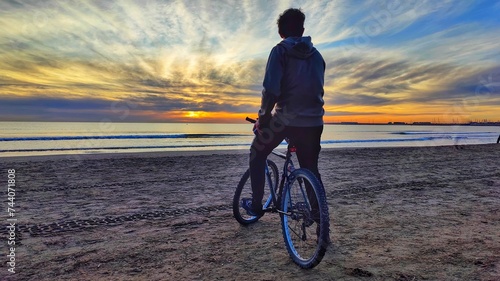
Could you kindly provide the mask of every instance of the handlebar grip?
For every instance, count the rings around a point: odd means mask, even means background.
[[[258,122],[254,119],[247,117],[246,116],[246,121],[250,122],[251,123],[255,123]]]

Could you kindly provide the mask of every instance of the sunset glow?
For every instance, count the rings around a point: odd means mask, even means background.
[[[255,116],[259,108],[263,75],[269,51],[280,41],[275,23],[279,14],[289,7],[301,7],[306,15],[305,35],[309,35],[326,60],[325,98],[325,122],[466,122],[476,120],[500,121],[500,19],[500,1],[363,1],[356,4],[352,1],[124,1],[10,1],[0,2],[0,121],[100,121],[104,119],[120,122],[244,122],[245,116]]]

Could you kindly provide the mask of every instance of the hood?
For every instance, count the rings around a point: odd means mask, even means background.
[[[306,59],[312,55],[317,51],[313,46],[310,36],[306,36],[302,37],[289,37],[283,40],[278,44],[285,47],[288,55],[301,59]]]

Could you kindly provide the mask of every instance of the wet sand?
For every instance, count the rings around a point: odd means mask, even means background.
[[[329,203],[333,244],[320,264],[312,270],[302,270],[293,264],[285,249],[278,215],[266,214],[257,224],[242,228],[232,217],[231,203],[234,190],[247,165],[247,151],[121,154],[0,158],[0,169],[6,183],[9,169],[15,169],[16,182],[15,215],[17,219],[15,274],[10,274],[6,263],[1,267],[0,280],[500,280],[500,145],[484,145],[402,148],[334,149],[321,151],[320,167]],[[6,239],[1,253],[8,253]],[[7,214],[4,210],[2,217],[6,226]],[[1,236],[8,235],[5,227]]]

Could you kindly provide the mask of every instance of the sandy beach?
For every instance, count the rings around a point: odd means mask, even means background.
[[[320,166],[330,209],[332,244],[320,265],[312,270],[302,270],[293,263],[286,252],[277,215],[267,214],[257,223],[248,227],[241,227],[232,217],[231,202],[236,185],[247,167],[247,151],[117,154],[0,158],[3,183],[7,182],[9,169],[15,169],[15,216],[18,220],[15,235],[15,274],[8,272],[7,228],[3,228],[2,254],[4,262],[0,272],[0,280],[402,280],[500,280],[500,144],[483,145],[403,148],[335,149],[321,151]],[[7,226],[7,194],[3,191],[2,221]]]

